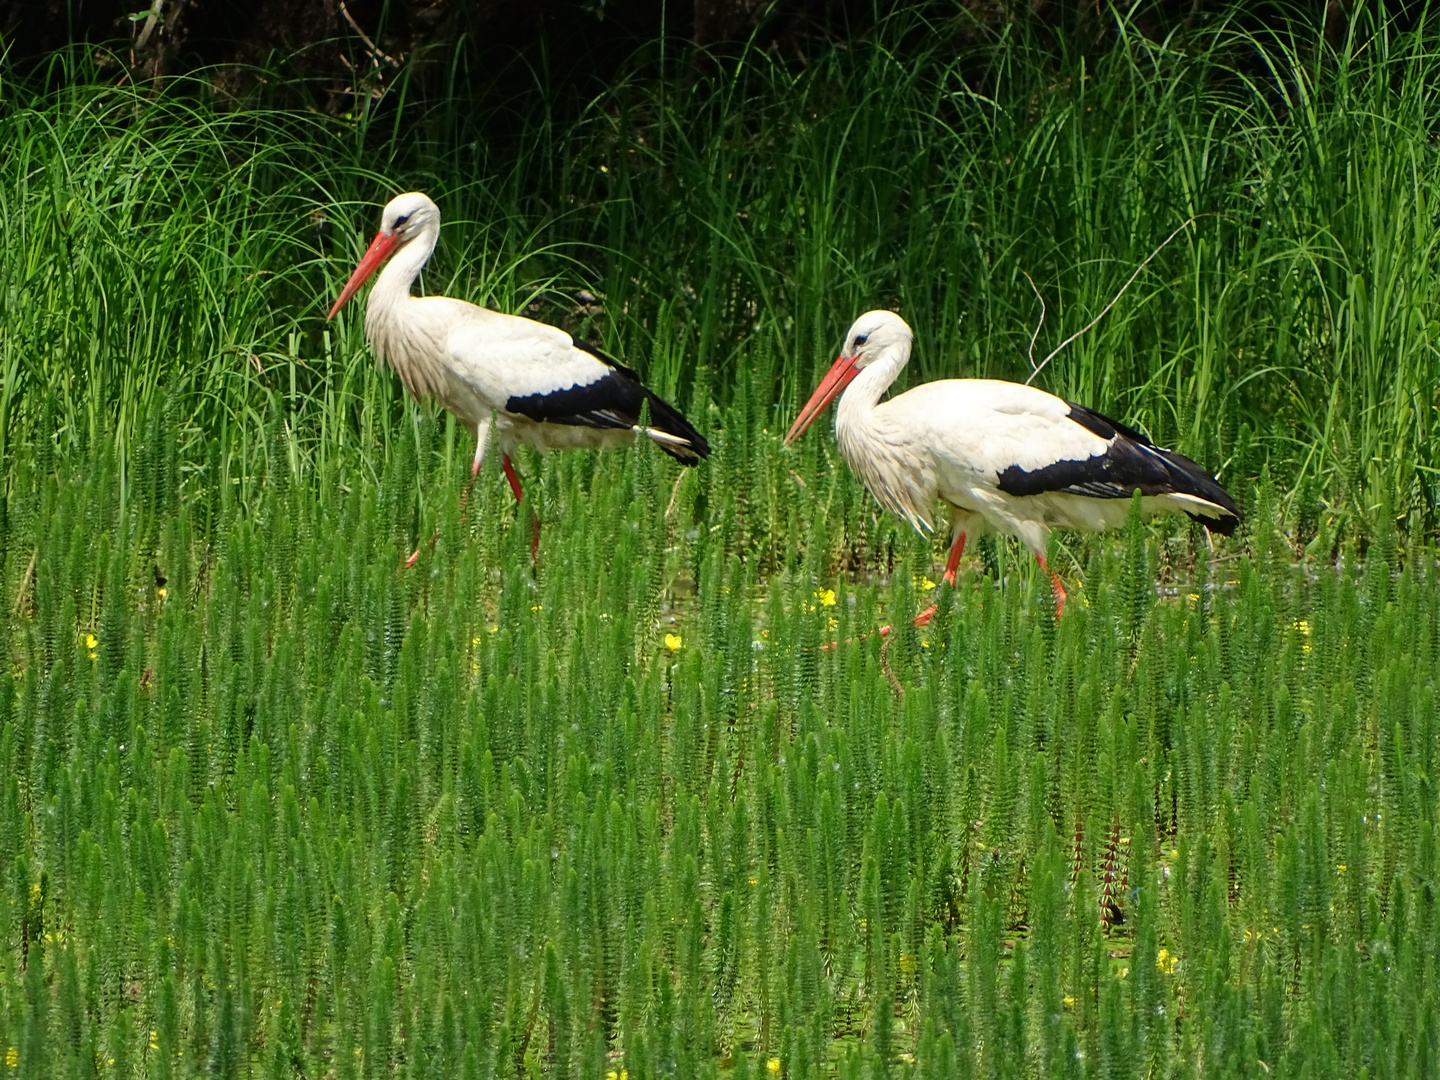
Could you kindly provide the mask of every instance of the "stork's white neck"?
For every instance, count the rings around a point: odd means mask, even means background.
[[[841,396],[837,409],[836,427],[838,432],[843,428],[873,427],[875,406],[909,360],[910,342],[906,337],[885,346],[878,357],[863,369]]]
[[[911,340],[908,334],[881,347],[879,354],[851,383],[839,401],[835,427],[841,452],[867,488],[883,506],[905,517],[918,529],[930,529],[937,494],[933,470],[925,467],[925,455],[917,454],[912,432],[900,417],[877,407],[879,400],[909,359]]]
[[[438,238],[439,226],[436,222],[428,226],[395,253],[381,270],[369,294],[365,318],[366,337],[378,356],[395,370],[408,390],[416,397],[443,396],[446,384],[445,374],[437,359],[441,349],[432,332],[435,328],[425,320],[417,318],[417,306],[410,295],[411,286],[432,254]]]
[[[410,298],[410,290],[415,280],[432,255],[438,239],[439,229],[438,222],[428,226],[412,240],[396,252],[381,270],[370,294],[367,306],[367,323],[376,315],[392,312]]]

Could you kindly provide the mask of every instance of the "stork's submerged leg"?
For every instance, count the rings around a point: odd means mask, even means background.
[[[485,456],[491,424],[491,420],[487,418],[476,425],[476,449],[469,475],[463,487],[460,502],[460,520],[463,525],[467,509],[469,491],[479,471]],[[422,553],[418,547],[402,564],[403,569],[413,567]],[[439,536],[438,530],[430,539],[429,546],[433,547]]]
[[[475,429],[476,443],[476,448],[469,476],[462,491],[461,504],[461,519],[463,523],[470,489],[481,468],[486,453],[493,416],[485,418],[478,422]]]
[[[522,487],[517,474],[514,469],[510,456],[506,453],[502,458],[504,472],[519,506],[522,500]],[[538,560],[539,525],[538,514],[532,513],[532,568]]]
[[[514,468],[510,457],[508,453],[502,456],[503,469],[518,505],[522,500],[522,487]]]
[[[966,544],[966,533],[962,531],[956,535],[950,551],[945,572],[941,580],[953,586],[956,582],[956,576],[958,565]]]
[[[1043,555],[1036,553],[1035,557],[1041,569],[1051,577],[1055,608],[1055,618],[1058,623],[1063,612],[1067,598],[1067,594],[1057,573],[1049,567],[1047,561]]]
[[[959,561],[962,556],[966,541],[966,535],[965,531],[959,531],[952,544],[942,582],[953,587],[956,583],[956,577]],[[927,609],[916,616],[913,624],[917,627],[925,627],[937,612],[937,604],[931,604]],[[889,628],[882,628],[882,634],[887,633]]]

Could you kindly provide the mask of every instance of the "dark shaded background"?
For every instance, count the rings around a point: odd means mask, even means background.
[[[1301,15],[1322,22],[1331,38],[1342,35],[1356,0],[1308,0],[1298,3],[1238,3],[1219,0],[1157,0],[1131,3],[1096,0],[929,0],[909,5],[860,0],[394,0],[148,0],[81,0],[0,0],[0,41],[12,64],[25,65],[72,43],[103,45],[113,52],[108,63],[147,80],[219,65],[266,69],[307,80],[325,109],[341,109],[357,81],[397,68],[404,60],[461,47],[500,66],[516,56],[544,52],[547,64],[578,89],[606,81],[642,44],[671,39],[721,51],[750,37],[802,64],[815,49],[868,34],[879,20],[903,8],[920,8],[940,33],[954,37],[958,47],[1020,24],[1050,37],[1059,48],[1083,51],[1104,48],[1114,32],[1117,10],[1123,10],[1144,33],[1158,36],[1203,20],[1225,17],[1254,25]],[[1380,5],[1403,18],[1424,5],[1391,1]],[[243,88],[246,80],[237,73],[227,80],[232,90]]]

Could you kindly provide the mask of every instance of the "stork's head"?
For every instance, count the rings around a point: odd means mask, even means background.
[[[874,310],[864,314],[855,321],[848,332],[840,360],[850,360],[857,372],[866,367],[892,346],[902,343],[908,348],[913,338],[912,330],[899,315],[887,310]]]
[[[434,237],[439,232],[440,213],[435,203],[421,192],[409,192],[392,199],[385,207],[382,213],[381,227],[326,317],[333,318],[355,293],[393,253],[425,234]]]
[[[793,443],[863,369],[897,345],[903,345],[907,357],[913,335],[909,326],[900,316],[888,310],[873,310],[859,317],[851,326],[841,353],[797,417],[784,440],[785,446]]]
[[[380,235],[391,237],[398,248],[418,236],[428,227],[438,228],[440,221],[440,213],[436,204],[425,194],[418,192],[410,192],[398,196],[390,201],[382,212]]]

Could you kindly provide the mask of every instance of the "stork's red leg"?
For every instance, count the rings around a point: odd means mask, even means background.
[[[946,569],[942,578],[942,582],[949,584],[953,587],[956,582],[956,577],[959,561],[962,556],[966,541],[966,535],[963,531],[958,533],[953,543],[948,556]],[[937,611],[937,604],[932,604],[915,617],[913,625],[917,627],[926,627]],[[881,631],[882,636],[888,635],[890,628],[885,626]]]
[[[488,425],[485,431],[477,436],[477,447],[470,472],[462,491],[460,503],[460,520],[463,525],[467,508],[469,492],[477,476],[481,466],[486,446],[486,438],[488,434]]]
[[[966,543],[966,534],[962,531],[957,534],[951,548],[942,581],[954,586],[956,582],[956,576],[958,565]]]
[[[507,452],[502,458],[504,471],[518,505],[522,500],[522,487],[509,456]],[[538,515],[532,513],[532,565],[538,561],[539,526]]]
[[[1051,578],[1055,607],[1055,617],[1058,622],[1063,612],[1067,598],[1067,594],[1058,574],[1049,567],[1044,556],[1037,553],[1035,557],[1039,565]]]
[[[510,457],[507,452],[503,457],[503,469],[518,505],[522,500],[522,487],[514,468]]]

